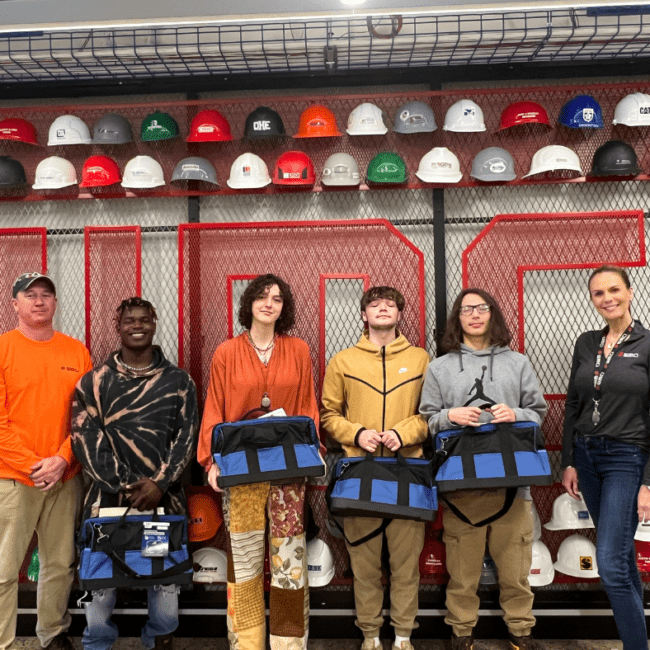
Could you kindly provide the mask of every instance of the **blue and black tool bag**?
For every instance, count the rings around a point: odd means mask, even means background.
[[[438,505],[436,488],[434,484],[432,466],[429,460],[405,457],[400,454],[394,457],[379,457],[369,453],[364,457],[349,457],[339,460],[336,467],[333,481],[328,490],[328,500],[331,513],[336,516],[351,516],[408,519],[423,521],[433,521],[436,517]]]
[[[538,424],[528,421],[520,421],[512,423],[486,424],[476,427],[469,426],[439,432],[435,437],[436,473],[435,480],[441,493],[461,489],[497,488],[552,484],[551,469],[541,430]]]
[[[213,458],[220,470],[218,484],[221,488],[244,484],[283,480],[289,482],[293,479],[312,476],[321,477],[325,475],[326,469],[324,462],[320,455],[320,444],[313,420],[305,415],[291,417],[272,417],[217,424],[213,430],[212,446]]]
[[[89,591],[110,588],[134,587],[143,588],[158,585],[176,584],[183,585],[192,583],[192,563],[188,553],[187,518],[183,515],[131,514],[126,509],[124,515],[91,518],[83,522],[78,538],[80,554],[79,573],[79,583],[81,588]],[[143,557],[142,552],[144,522],[169,522],[169,554],[164,557]]]

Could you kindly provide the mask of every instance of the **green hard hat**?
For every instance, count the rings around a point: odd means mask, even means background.
[[[406,180],[406,166],[404,161],[398,154],[390,152],[381,152],[374,157],[369,163],[367,171],[367,177],[369,181],[377,183],[404,183]]]
[[[172,139],[180,136],[180,132],[178,124],[174,118],[167,113],[159,112],[155,112],[146,116],[142,122],[141,127],[141,141],[154,141]]]

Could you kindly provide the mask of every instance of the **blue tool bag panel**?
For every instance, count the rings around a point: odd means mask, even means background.
[[[192,585],[192,563],[188,553],[187,520],[184,515],[149,515],[139,514],[129,515],[125,512],[124,516],[90,518],[82,523],[78,538],[80,560],[78,570],[80,588],[90,591],[111,588],[133,587],[138,588],[166,584]],[[144,522],[169,522],[169,534],[168,555],[161,557],[145,557],[142,553],[143,536],[145,528]]]
[[[433,481],[433,473],[430,461],[424,459],[406,458],[400,454],[395,457],[380,457],[368,454],[364,457],[349,457],[338,461],[333,480],[329,487],[327,496],[330,509],[334,516],[358,516],[409,519],[424,521],[434,521],[438,507],[436,488]]]
[[[521,421],[520,422],[492,424],[441,431],[435,436],[436,474],[436,483],[441,492],[463,489],[509,487],[552,484],[551,469],[540,426],[533,422]]]
[[[292,417],[272,417],[217,424],[213,430],[212,446],[213,458],[220,470],[218,485],[223,488],[242,484],[293,479],[312,476],[321,477],[325,475],[326,469],[325,464],[319,453],[320,447],[319,440],[313,420],[305,415]]]

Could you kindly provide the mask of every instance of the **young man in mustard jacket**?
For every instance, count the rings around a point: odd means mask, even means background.
[[[391,286],[371,287],[361,298],[361,316],[366,328],[356,345],[335,355],[328,365],[323,384],[321,422],[328,434],[342,446],[347,456],[363,456],[368,452],[381,456],[393,456],[398,453],[410,457],[422,457],[422,444],[428,436],[427,423],[418,413],[420,394],[429,357],[425,350],[412,346],[397,328],[405,303],[403,295]],[[379,632],[383,622],[382,609],[383,598],[381,557],[382,539],[386,535],[390,559],[391,622],[395,630],[394,650],[412,650],[410,639],[418,607],[419,559],[424,544],[424,523],[393,518],[383,533],[357,546],[347,545],[353,571],[357,624],[365,636],[361,650],[373,650],[380,645]],[[377,530],[383,522],[382,518],[348,517],[343,521],[346,539],[353,542]]]

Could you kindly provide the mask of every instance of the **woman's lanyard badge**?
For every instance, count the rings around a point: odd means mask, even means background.
[[[594,376],[594,393],[593,397],[594,409],[592,415],[592,423],[596,426],[600,420],[600,413],[598,409],[601,395],[600,391],[602,382],[609,364],[613,358],[616,351],[629,337],[633,328],[633,324],[630,324],[623,334],[619,338],[606,358],[603,365],[602,370],[600,370],[601,363],[606,341],[606,335],[603,335],[599,344],[595,363]]]

